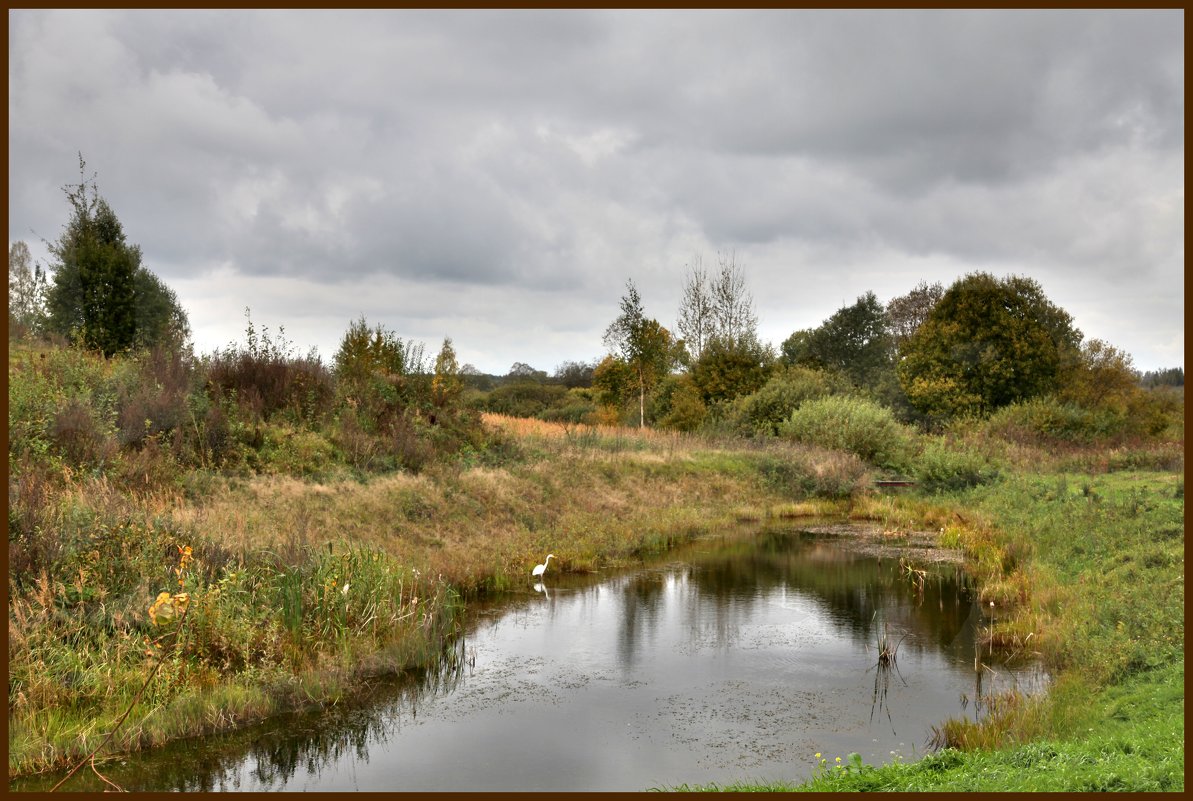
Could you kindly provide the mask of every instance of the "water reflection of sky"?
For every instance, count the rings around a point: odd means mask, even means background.
[[[260,732],[251,740],[229,738],[190,748],[183,771],[161,770],[178,748],[132,762],[123,775],[136,786],[138,772],[167,789],[313,790],[634,790],[684,783],[807,776],[816,752],[838,756],[857,750],[868,761],[886,761],[894,751],[909,759],[923,752],[930,727],[950,716],[974,715],[976,692],[1009,688],[1016,675],[999,665],[976,687],[973,646],[981,623],[966,576],[949,566],[930,574],[920,591],[893,560],[862,556],[835,541],[772,531],[754,537],[705,541],[670,555],[666,563],[598,581],[548,574],[540,592],[527,585],[525,600],[500,610],[480,610],[457,652],[469,667],[440,679],[438,690],[396,689],[374,706]],[[897,674],[876,673],[878,637],[885,632],[898,646]]]

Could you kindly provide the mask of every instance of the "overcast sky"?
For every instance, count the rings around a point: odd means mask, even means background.
[[[733,253],[754,295],[762,339],[777,346],[795,329],[812,327],[868,290],[885,302],[927,279],[947,285],[972,270],[1033,277],[1088,337],[1104,339],[1132,354],[1139,370],[1183,365],[1184,229],[1184,11],[1003,12],[805,11],[13,11],[9,12],[9,241],[24,239],[40,261],[68,217],[62,186],[79,180],[78,151],[148,266],[178,293],[202,353],[243,338],[244,314],[330,361],[348,324],[361,315],[435,351],[450,335],[461,362],[503,375],[516,360],[550,372],[564,360],[593,360],[629,278],[637,282],[647,314],[672,328],[687,264]]]

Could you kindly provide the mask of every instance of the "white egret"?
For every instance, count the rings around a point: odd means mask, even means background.
[[[553,558],[554,554],[548,554],[543,564],[536,565],[532,571],[532,576],[539,576],[543,575],[549,562],[550,558]]]

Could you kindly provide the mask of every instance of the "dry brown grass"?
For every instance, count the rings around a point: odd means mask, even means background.
[[[550,458],[495,467],[435,468],[415,476],[404,473],[323,483],[278,476],[215,482],[210,492],[198,500],[179,499],[168,514],[180,528],[215,533],[225,549],[243,552],[264,549],[286,556],[300,554],[302,549],[341,543],[380,549],[403,562],[466,589],[508,586],[553,550],[561,570],[590,569],[630,559],[640,548],[655,548],[699,530],[749,516],[767,515],[783,502],[749,474],[734,475],[700,468],[693,459],[694,448],[670,448],[674,436],[617,428],[623,437],[641,437],[666,448],[608,452],[582,444],[554,448]],[[562,444],[568,426],[486,414],[486,422],[522,438],[550,438]]]
[[[577,424],[541,421],[536,419],[514,417],[486,412],[482,414],[482,422],[486,425],[520,438],[535,438],[545,440],[571,440],[582,446],[589,443],[601,442],[607,445],[611,443],[630,442],[653,451],[673,452],[677,449],[688,450],[697,447],[707,447],[712,444],[710,440],[697,435],[674,431],[622,426]]]
[[[592,432],[610,436],[634,437],[652,441],[666,441],[676,438],[676,432],[658,431],[654,429],[633,427],[575,424],[542,421],[534,418],[524,418],[484,412],[481,419],[486,425],[501,429],[515,436],[562,437],[580,432]]]

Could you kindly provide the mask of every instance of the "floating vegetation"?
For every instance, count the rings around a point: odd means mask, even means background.
[[[924,596],[924,592],[927,575],[927,570],[916,568],[903,558],[900,558],[900,567],[903,573],[910,581],[917,591],[917,597],[922,603]]]

